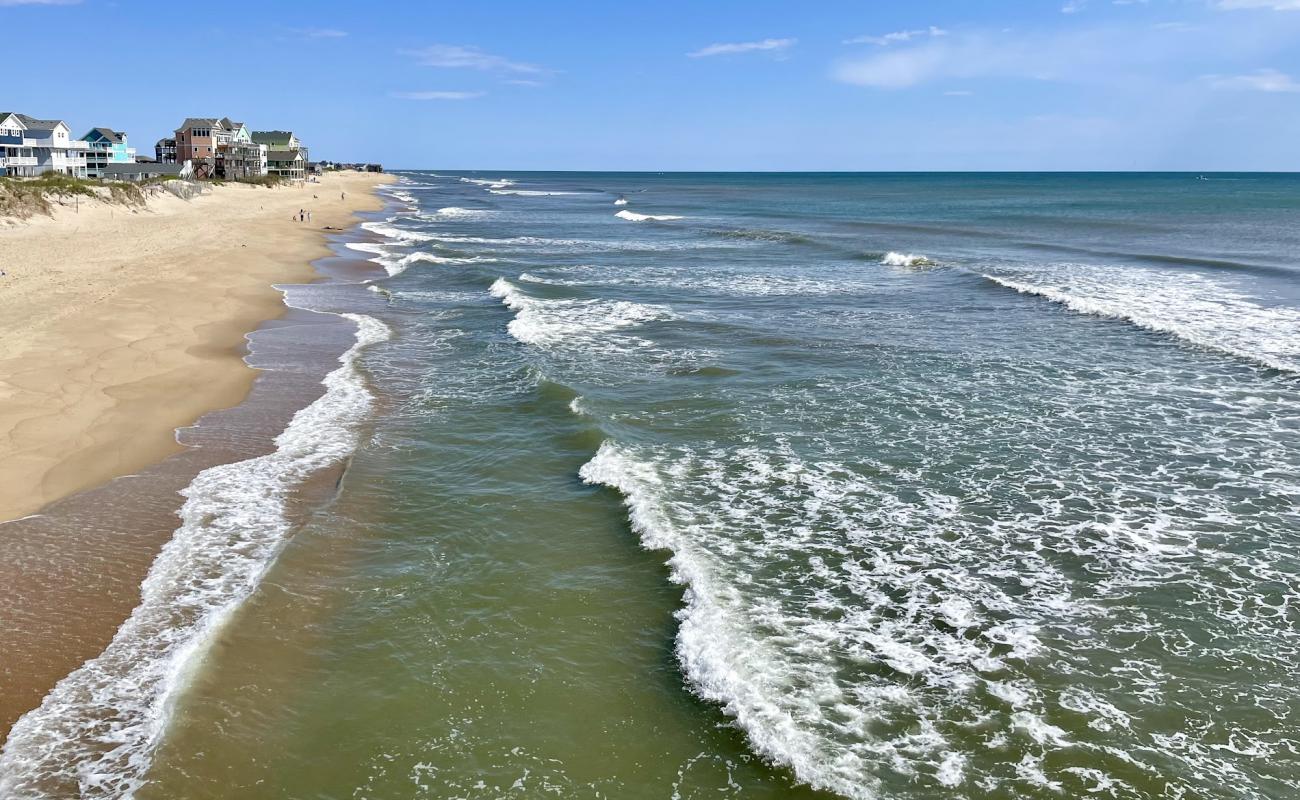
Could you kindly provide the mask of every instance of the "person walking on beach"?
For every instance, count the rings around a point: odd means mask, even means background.
[[[312,213],[311,210],[307,210],[307,222],[311,222],[312,217]]]
[[[346,193],[345,192],[341,192],[341,200],[345,201],[346,197]]]

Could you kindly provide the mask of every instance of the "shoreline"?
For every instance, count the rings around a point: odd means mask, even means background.
[[[179,343],[149,358],[92,363],[103,350],[93,336],[62,352],[60,368],[48,367],[50,384],[70,377],[91,400],[82,410],[122,458],[96,462],[104,470],[29,513],[0,520],[0,536],[8,554],[0,573],[0,644],[8,655],[0,676],[0,736],[76,666],[101,652],[140,600],[140,583],[177,527],[183,490],[201,470],[267,453],[293,414],[319,396],[321,377],[337,356],[341,327],[333,319],[291,304],[290,297],[364,263],[339,254],[342,242],[363,233],[358,224],[386,204],[373,174],[368,186],[349,183],[347,205],[339,204],[336,185],[308,185],[307,196],[333,191],[338,209],[314,213],[313,228],[292,223],[257,225],[247,212],[213,222],[207,228],[245,225],[244,247],[233,246],[239,256],[263,247],[252,268],[226,277],[223,300],[197,311],[192,303],[177,302],[170,311],[205,315],[180,331],[203,341]],[[141,325],[136,305],[158,308],[140,295],[174,295],[178,281],[151,283],[147,276],[123,279],[118,291],[93,309],[98,320],[121,312],[132,324]],[[39,357],[57,342],[13,356],[17,336],[4,316],[0,366],[0,423],[15,417],[10,365],[35,356],[28,368],[40,370]],[[61,462],[74,470],[86,452],[85,439],[53,424],[47,432],[70,440]],[[69,235],[57,218],[23,229],[28,236]],[[161,313],[149,335],[158,340],[181,326]],[[259,190],[284,203],[299,203],[299,189]],[[102,416],[93,414],[97,390],[114,402]],[[19,296],[0,293],[0,313],[14,306]],[[129,229],[154,222],[149,211],[137,215]],[[0,474],[15,472],[8,456],[0,460]],[[12,475],[35,485],[48,477]],[[135,377],[107,369],[125,363]],[[74,369],[74,353],[92,362]],[[13,443],[0,427],[0,449]],[[53,335],[66,329],[52,324],[43,329]],[[130,344],[107,346],[129,354]],[[230,313],[229,320],[211,319],[215,313]],[[139,377],[163,365],[167,372]],[[180,284],[203,279],[183,275]],[[135,395],[119,387],[134,383]],[[234,200],[246,200],[242,186]],[[265,279],[259,292],[252,284]]]
[[[367,173],[330,173],[319,184],[269,189],[228,183],[188,202],[166,195],[140,211],[92,203],[0,230],[5,276],[0,279],[0,522],[31,515],[50,503],[151,465],[182,450],[174,432],[210,411],[238,404],[248,393],[257,371],[244,363],[247,334],[263,322],[285,314],[284,297],[273,284],[309,282],[316,277],[311,262],[329,254],[327,227],[351,228],[357,212],[379,210],[383,202],[373,191],[392,176]],[[312,223],[290,222],[299,208],[312,207]]]

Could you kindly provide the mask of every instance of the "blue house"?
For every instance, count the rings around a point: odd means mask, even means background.
[[[129,147],[127,134],[103,127],[95,127],[82,138],[90,145],[87,154],[87,176],[94,178],[104,177],[104,167],[110,164],[136,163],[136,150]]]

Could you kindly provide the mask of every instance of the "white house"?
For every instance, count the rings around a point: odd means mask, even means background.
[[[0,175],[15,175],[20,168],[35,167],[37,162],[31,147],[24,143],[25,126],[19,114],[11,112],[0,112]]]
[[[86,177],[87,171],[86,153],[89,148],[87,141],[72,139],[69,126],[61,120],[43,120],[17,113],[0,112],[0,142],[4,147],[5,156],[3,166],[9,175],[33,176],[52,171],[79,177]]]

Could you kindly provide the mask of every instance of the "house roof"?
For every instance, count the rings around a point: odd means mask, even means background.
[[[101,138],[116,144],[122,144],[126,142],[126,134],[122,132],[117,132],[112,129],[103,127],[97,127],[92,129],[89,133],[82,137],[84,139],[89,139],[91,134],[98,133]]]
[[[45,120],[36,118],[20,113],[13,114],[18,117],[26,126],[42,129],[50,129],[64,123],[60,120]]]
[[[185,131],[195,127],[204,127],[224,129],[226,127],[222,119],[214,118],[186,118],[181,126],[174,130],[177,132]]]
[[[283,131],[275,130],[273,131],[253,131],[251,135],[254,141],[260,143],[275,146],[280,146],[287,147],[294,136],[293,131]]]
[[[267,155],[268,161],[292,161],[301,159],[301,151],[297,150],[270,150]]]
[[[155,143],[155,147],[175,147],[176,143],[175,138],[164,138],[159,140]]]

